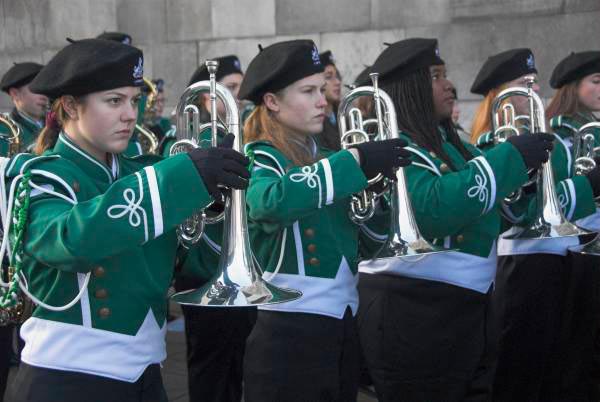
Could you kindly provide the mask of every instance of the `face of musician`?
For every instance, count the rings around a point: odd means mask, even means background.
[[[155,103],[155,115],[156,117],[160,117],[163,115],[165,102],[166,102],[166,98],[164,92],[165,91],[162,91],[158,92],[157,97]]]
[[[317,73],[304,78],[289,85],[276,94],[268,93],[264,95],[264,102],[266,106],[272,113],[275,119],[289,131],[293,135],[306,136],[320,133],[323,129],[323,123],[325,116],[325,108],[327,104],[325,97],[325,79],[323,73]]]
[[[445,65],[434,65],[429,67],[432,79],[432,83],[434,107],[435,116],[437,121],[440,122],[449,118],[452,116],[453,108],[455,101],[455,96],[453,92],[454,86],[448,79]]]
[[[326,84],[325,89],[325,96],[329,106],[338,105],[340,101],[341,97],[341,88],[342,82],[339,73],[334,65],[330,65],[325,66],[324,75]]]
[[[600,73],[594,73],[583,78],[580,82],[577,87],[577,94],[580,101],[588,110],[593,111],[600,111]]]
[[[537,74],[533,73],[529,73],[515,79],[504,84],[505,88],[514,87],[527,87],[527,82],[526,77],[533,76],[535,77],[535,81],[533,85],[533,90],[537,93],[539,93],[540,89],[537,78]],[[513,96],[509,98],[509,99],[513,106],[514,106],[516,115],[529,115],[529,110],[528,101],[526,97],[522,96]]]
[[[241,83],[243,79],[243,75],[239,73],[234,73],[223,76],[219,82],[227,88],[232,94],[238,103],[239,105],[238,95]],[[226,111],[223,102],[217,97],[217,112],[221,119],[225,118]],[[207,111],[211,111],[210,100],[210,95],[204,95],[204,106]]]
[[[10,88],[9,93],[17,110],[37,120],[42,120],[44,117],[48,107],[48,98],[44,95],[32,93],[29,89],[29,85],[25,85],[19,88]]]
[[[91,93],[78,100],[68,96],[63,98],[63,106],[70,119],[64,123],[64,130],[74,142],[97,159],[104,162],[108,153],[121,153],[126,149],[135,126],[138,110],[138,104],[141,96],[139,87],[122,87],[109,90]]]

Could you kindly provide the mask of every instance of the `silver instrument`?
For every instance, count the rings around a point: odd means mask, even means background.
[[[588,173],[596,167],[596,162],[593,158],[600,155],[600,147],[594,147],[595,143],[595,139],[593,129],[600,129],[600,122],[591,122],[582,126],[573,136],[573,170],[576,175],[584,175]],[[600,235],[597,235],[591,242],[571,248],[569,250],[586,255],[600,256]],[[600,209],[600,196],[595,199],[597,209]]]
[[[530,226],[519,232],[505,237],[509,239],[539,239],[565,237],[582,235],[590,233],[568,221],[563,214],[558,198],[550,159],[535,173],[536,179],[536,207],[537,215]],[[529,109],[530,131],[532,135],[541,132],[546,132],[546,123],[543,103],[540,97],[532,88],[536,78],[530,75],[527,79],[527,87],[514,87],[506,89],[499,94],[494,101],[491,111],[498,110],[497,105],[512,96],[523,96],[528,99]]]
[[[279,288],[262,279],[261,270],[251,251],[247,224],[245,190],[230,189],[230,196],[225,197],[224,216],[224,229],[221,252],[217,272],[209,282],[200,288],[178,293],[172,296],[172,300],[180,304],[200,306],[241,307],[281,303],[297,299],[302,296],[300,291]],[[224,104],[226,111],[226,130],[235,136],[233,149],[243,153],[239,112],[235,98],[226,87],[216,82],[216,71],[219,64],[215,61],[206,61],[211,80],[195,83],[186,89],[177,106],[177,135],[180,140],[175,143],[171,149],[172,154],[189,151],[194,148],[198,147],[197,134],[191,131],[189,125],[190,119],[185,115],[191,111],[187,106],[203,93],[209,92],[211,96],[211,121],[213,144],[216,145],[217,116],[216,101],[218,97]],[[197,225],[190,224],[189,229],[195,230],[190,234],[197,241],[202,234],[203,213],[192,219]]]
[[[400,167],[396,171],[396,181],[386,183],[389,189],[391,222],[386,243],[382,247],[373,258],[390,258],[415,256],[450,251],[430,244],[421,234],[418,228],[408,193],[404,168]],[[387,93],[378,87],[378,73],[370,73],[373,86],[364,86],[355,88],[342,99],[338,111],[338,122],[342,146],[345,150],[353,145],[371,140],[365,130],[360,111],[352,106],[354,99],[363,96],[369,96],[373,98],[378,130],[378,136],[381,140],[399,138],[396,115],[392,100]],[[358,195],[352,196],[351,217],[356,223],[362,223],[372,216],[375,210],[377,200],[381,195],[369,190],[365,190]],[[382,174],[368,181],[371,185],[383,179]],[[350,129],[347,128],[347,119],[350,119]]]

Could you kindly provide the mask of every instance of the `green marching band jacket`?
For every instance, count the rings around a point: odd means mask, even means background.
[[[558,199],[566,219],[579,224],[589,221],[589,217],[594,215],[596,210],[591,186],[587,178],[583,176],[574,175],[572,156],[569,145],[561,136],[555,134],[554,148],[551,154],[551,160]],[[506,235],[513,234],[530,225],[537,214],[535,198],[535,194],[524,194],[520,201],[510,205],[502,204],[502,211],[507,223],[514,225],[500,237],[498,244],[498,255],[516,255],[540,253],[566,255],[568,247],[578,245],[580,240],[577,236],[538,240],[522,239],[514,240],[502,238]],[[489,132],[481,136],[478,141],[477,146],[487,152],[494,147],[493,138]]]
[[[84,288],[80,301],[66,311],[51,311],[38,306],[22,327],[21,334],[26,343],[21,358],[26,363],[37,367],[80,372],[131,382],[136,381],[148,365],[160,362],[166,357],[165,343],[166,297],[173,273],[177,249],[176,226],[198,209],[206,206],[212,201],[193,163],[187,155],[178,155],[161,161],[159,157],[147,156],[132,158],[113,154],[111,167],[97,161],[61,133],[54,148],[40,156],[19,153],[6,166],[5,177],[7,181],[26,171],[32,173],[29,217],[24,245],[23,268],[30,291],[45,303],[54,306],[62,306],[70,302]]]
[[[18,111],[15,107],[9,115],[10,118],[17,123],[21,130],[20,139],[20,152],[27,152],[31,151],[36,142],[37,136],[43,127],[43,122],[34,120]],[[9,139],[10,135],[8,129],[4,124],[0,124],[0,156],[7,156],[9,151]]]
[[[310,313],[338,318],[342,318],[347,307],[355,314],[358,306],[357,271],[358,226],[351,222],[348,214],[351,195],[364,189],[367,184],[366,178],[352,154],[345,150],[333,153],[323,149],[319,150],[313,141],[313,155],[320,153],[324,158],[309,166],[296,166],[269,142],[258,141],[246,144],[245,151],[254,157],[252,174],[246,196],[250,237],[253,251],[264,272],[263,278],[280,287],[298,289],[304,294],[299,300],[285,303],[259,307],[263,310]]]
[[[526,167],[518,151],[509,142],[496,146],[485,155],[472,145],[465,143],[466,148],[475,156],[467,162],[453,145],[446,141],[442,145],[457,170],[453,171],[436,155],[417,145],[402,133],[402,137],[410,143],[406,149],[412,153],[412,164],[405,168],[408,190],[417,224],[423,236],[434,244],[458,251],[435,254],[425,257],[417,257],[413,260],[403,259],[365,260],[359,264],[360,273],[375,274],[383,273],[446,283],[485,294],[493,283],[497,267],[496,240],[501,230],[500,202],[508,195],[527,181]],[[369,221],[362,228],[363,235],[382,245],[387,237],[387,225],[379,225]]]
[[[574,133],[584,125],[590,122],[599,121],[592,115],[587,115],[579,114],[575,117],[563,116],[557,116],[551,119],[550,124],[554,132],[561,137],[568,146],[571,151],[572,158],[574,158],[572,146],[572,140]],[[576,221],[576,224],[590,230],[600,232],[600,208],[594,213]],[[594,128],[592,131],[595,138],[594,148],[600,146],[600,128]]]

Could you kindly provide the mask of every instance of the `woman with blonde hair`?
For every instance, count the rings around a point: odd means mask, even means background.
[[[349,219],[350,196],[366,187],[368,179],[380,173],[392,178],[396,167],[406,165],[408,152],[402,149],[406,142],[398,139],[360,144],[354,148],[333,152],[317,146],[313,136],[322,131],[326,105],[324,68],[316,46],[311,40],[295,40],[274,44],[261,50],[249,65],[238,96],[257,104],[244,126],[245,151],[254,158],[252,178],[247,192],[248,222],[253,251],[264,271],[263,277],[278,286],[297,289],[303,292],[302,298],[290,302],[259,307],[256,323],[247,341],[244,365],[244,399],[248,402],[279,401],[356,401],[358,385],[358,339],[355,316],[358,308],[357,275],[358,226]]]

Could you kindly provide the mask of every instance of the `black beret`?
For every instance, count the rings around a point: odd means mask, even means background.
[[[31,91],[49,96],[51,98],[56,98],[63,95],[81,96],[89,93],[127,86],[143,86],[143,54],[141,50],[118,42],[100,39],[85,39],[72,43],[60,50],[40,72],[30,85]]]
[[[328,66],[329,65],[334,65],[335,67],[335,61],[333,57],[332,52],[328,50],[319,54],[319,56],[324,67]]]
[[[238,73],[243,74],[240,61],[237,56],[233,55],[229,55],[223,57],[211,59],[209,60],[214,60],[219,63],[216,74],[216,80],[219,81],[224,77],[230,74]],[[188,86],[200,81],[209,80],[209,73],[205,64],[199,66],[190,79]]]
[[[32,62],[25,62],[23,63],[16,63],[5,73],[0,81],[0,89],[3,91],[8,93],[10,88],[18,88],[31,82],[43,67],[43,65]]]
[[[165,83],[163,79],[162,78],[158,78],[156,79],[152,79],[152,82],[155,86],[157,91],[159,92],[163,92]]]
[[[129,35],[125,33],[117,32],[104,32],[96,37],[98,38],[96,39],[103,39],[108,40],[115,41],[128,45],[132,45],[132,37]]]
[[[527,48],[513,49],[499,53],[488,58],[478,73],[471,88],[472,93],[485,96],[490,90],[524,75],[533,73],[537,73],[534,56],[531,50]]]
[[[573,81],[575,81],[588,75],[596,73],[600,73],[600,51],[584,51],[586,52],[572,53],[564,59],[555,67],[550,80],[550,84],[552,88],[557,89]]]
[[[263,49],[259,53],[251,62],[240,87],[239,98],[249,100],[257,104],[261,104],[263,95],[267,92],[275,92],[301,79],[324,71],[324,67],[320,59],[318,50],[313,40],[294,40],[276,43]]]
[[[440,58],[437,39],[416,38],[412,38],[390,44],[378,57],[371,67],[371,72],[378,72],[380,80],[392,79],[401,77],[423,68],[427,68],[433,65],[441,65],[446,63]],[[357,85],[370,85],[371,80],[367,74],[363,81],[357,82]]]

